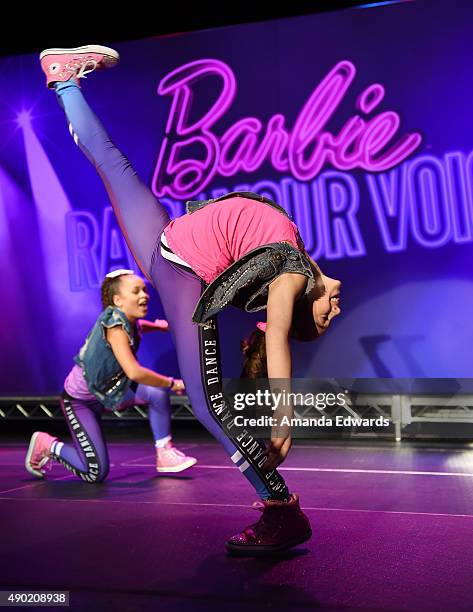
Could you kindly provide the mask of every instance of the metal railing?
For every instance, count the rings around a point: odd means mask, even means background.
[[[401,440],[403,429],[413,423],[466,423],[473,424],[473,395],[468,394],[449,396],[439,395],[367,393],[351,395],[349,405],[315,410],[313,406],[295,406],[293,415],[299,418],[324,415],[328,418],[335,419],[337,415],[350,416],[359,419],[368,419],[382,416],[390,421],[389,435],[393,435],[397,441]],[[27,420],[64,419],[58,396],[32,396],[30,397],[0,397],[0,422],[8,420]],[[140,420],[147,419],[147,405],[133,405],[125,409],[104,412],[103,418],[107,420]],[[191,420],[195,419],[188,396],[170,396],[172,411],[172,419],[177,420]],[[376,437],[386,436],[386,432],[378,433],[369,431],[369,435]],[[349,433],[360,436],[360,428],[353,427]]]

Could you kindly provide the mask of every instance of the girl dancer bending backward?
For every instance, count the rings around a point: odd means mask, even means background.
[[[287,455],[291,442],[289,433],[272,439],[267,449],[244,429],[236,426],[222,391],[217,315],[228,303],[249,311],[267,308],[267,362],[269,379],[291,379],[290,336],[302,340],[313,340],[326,331],[333,317],[339,313],[339,282],[324,276],[307,254],[296,226],[278,204],[251,192],[233,193],[214,200],[187,203],[189,213],[171,221],[166,210],[137,176],[129,162],[113,144],[100,122],[83,97],[78,81],[87,73],[116,65],[119,57],[115,50],[99,46],[86,46],[73,49],[49,49],[41,53],[40,60],[49,87],[54,90],[64,111],[75,142],[94,166],[103,180],[123,233],[142,271],[158,290],[175,345],[181,374],[196,417],[221,443],[237,467],[250,482],[263,502],[263,512],[258,522],[227,541],[227,549],[234,554],[258,554],[284,550],[308,539],[311,535],[310,523],[300,509],[297,495],[291,494],[276,467]]]
[[[103,309],[75,360],[76,363],[65,380],[61,405],[74,444],[66,444],[44,432],[35,432],[32,436],[25,462],[28,471],[38,477],[43,477],[45,469],[51,459],[58,461],[77,476],[90,483],[102,482],[109,472],[109,458],[100,423],[104,410],[116,410],[135,404],[147,403],[149,407],[149,419],[155,441],[158,471],[174,473],[187,469],[196,463],[196,459],[186,456],[173,446],[171,436],[169,390],[181,394],[184,390],[183,382],[154,372],[140,365],[136,358],[141,334],[156,330],[167,331],[167,322],[158,320],[153,323],[142,319],[147,313],[149,297],[144,281],[130,270],[119,270],[109,273],[101,286]]]

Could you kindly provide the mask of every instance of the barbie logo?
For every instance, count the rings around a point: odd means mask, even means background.
[[[231,69],[223,62],[209,59],[196,61],[180,67],[169,74],[159,83],[158,94],[172,97],[172,103],[153,179],[153,191],[159,197],[167,195],[177,199],[184,199],[200,193],[217,176],[229,177],[241,172],[252,173],[268,162],[279,172],[288,173],[301,182],[311,180],[326,166],[345,171],[359,168],[370,172],[385,171],[398,165],[417,149],[421,141],[420,133],[398,134],[401,119],[398,113],[387,110],[373,114],[385,95],[385,88],[379,84],[372,84],[362,91],[355,102],[358,113],[348,118],[339,130],[334,130],[333,126],[340,123],[339,119],[331,122],[355,77],[356,69],[352,62],[342,61],[335,65],[313,91],[294,122],[292,129],[286,127],[286,118],[281,114],[274,114],[265,125],[256,117],[241,118],[223,132],[217,125],[233,103],[236,95],[236,79]],[[196,85],[201,79],[218,79],[219,91],[216,98],[203,104],[199,99],[199,114],[193,107],[197,97]]]

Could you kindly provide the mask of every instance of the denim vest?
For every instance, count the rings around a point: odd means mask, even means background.
[[[192,321],[203,326],[206,322],[229,304],[249,312],[255,312],[266,308],[269,288],[270,283],[283,273],[298,273],[306,276],[308,280],[304,295],[306,295],[316,286],[323,292],[323,285],[320,270],[315,270],[306,254],[290,244],[277,242],[261,246],[247,253],[222,272],[210,283],[202,294],[193,313]],[[214,202],[219,202],[232,197],[239,196],[259,201],[276,209],[290,219],[286,211],[274,201],[252,192],[233,192],[216,199],[193,201],[186,202],[186,211],[190,214]]]
[[[106,338],[106,330],[112,327],[121,326],[127,335],[132,351],[135,355],[139,347],[140,338],[136,326],[132,326],[125,314],[118,308],[109,306],[101,313],[87,337],[83,346],[73,360],[82,368],[90,392],[107,408],[113,408],[119,404],[133,382],[128,378],[115,357],[111,347]]]

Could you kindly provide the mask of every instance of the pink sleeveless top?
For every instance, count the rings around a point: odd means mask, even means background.
[[[170,222],[164,231],[167,242],[172,251],[187,263],[206,283],[210,283],[224,270],[248,252],[260,246],[275,242],[287,242],[302,251],[303,245],[297,227],[290,219],[269,205],[247,198],[238,196],[218,202],[212,203],[193,213],[184,215]]]

